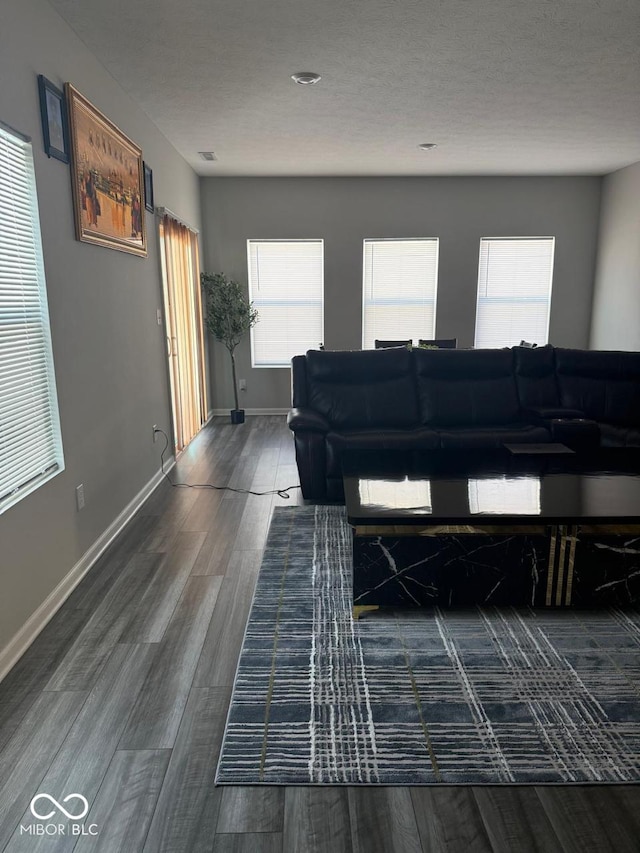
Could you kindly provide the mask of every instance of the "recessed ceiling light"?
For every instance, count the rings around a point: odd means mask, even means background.
[[[309,85],[317,83],[321,79],[320,75],[314,72],[299,72],[291,75],[291,79],[292,79],[297,83],[301,85]]]
[[[202,157],[203,160],[208,161],[213,161],[217,160],[217,157],[213,151],[201,151],[197,153]]]
[[[422,150],[428,151],[431,150],[435,149],[438,145],[435,143],[423,143],[418,145],[418,147]]]

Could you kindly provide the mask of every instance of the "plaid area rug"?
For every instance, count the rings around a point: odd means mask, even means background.
[[[543,611],[483,608],[467,611],[418,610],[371,613],[355,623],[351,617],[351,563],[350,534],[343,507],[277,507],[272,523],[238,668],[216,780],[218,784],[447,784],[639,782],[640,778],[640,614],[636,611]]]

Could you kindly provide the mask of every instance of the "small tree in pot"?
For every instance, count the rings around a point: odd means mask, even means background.
[[[206,311],[205,322],[207,329],[217,340],[225,345],[230,354],[231,362],[235,409],[231,411],[231,423],[244,423],[244,411],[239,408],[236,368],[234,350],[245,335],[258,321],[258,312],[246,298],[239,284],[222,273],[209,274],[203,272],[200,277],[205,296]]]

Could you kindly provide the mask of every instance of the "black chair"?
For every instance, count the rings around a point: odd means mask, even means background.
[[[412,339],[404,340],[379,340],[375,339],[375,349],[388,348],[406,346],[412,343]]]
[[[451,339],[435,339],[431,340],[419,339],[419,347],[430,347],[440,349],[457,349],[457,338],[453,338]]]

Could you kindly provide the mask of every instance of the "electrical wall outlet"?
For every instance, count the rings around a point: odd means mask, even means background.
[[[162,326],[163,320],[162,314],[162,310],[159,308],[157,308],[156,318],[158,326]]]
[[[246,379],[240,379],[238,385],[239,383],[239,390],[241,391],[245,391],[246,393],[247,388],[247,384]]]
[[[77,510],[80,511],[84,508],[85,504],[84,488],[83,484],[79,484],[76,488],[76,496]]]
[[[157,429],[158,429],[157,425],[154,424],[152,428],[153,430],[153,438],[152,436],[153,443],[156,443],[158,434]]]

